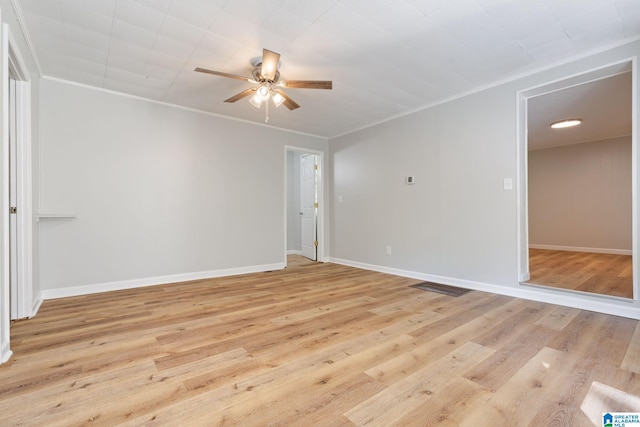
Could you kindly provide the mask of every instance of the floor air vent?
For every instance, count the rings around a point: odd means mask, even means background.
[[[424,282],[417,284],[409,286],[411,287],[427,291],[430,291],[446,295],[451,296],[457,297],[462,295],[471,291],[470,289],[461,288],[452,286],[446,285],[430,282]]]

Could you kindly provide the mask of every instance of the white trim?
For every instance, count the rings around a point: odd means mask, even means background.
[[[0,364],[7,362],[13,354],[11,350],[10,351],[9,341],[5,341],[5,342],[0,343]]]
[[[18,268],[18,318],[32,317],[33,295],[33,253],[32,249],[33,233],[32,200],[32,158],[31,123],[31,92],[30,83],[25,81],[16,81],[16,94],[18,103],[17,126],[17,206],[19,207],[17,215],[17,224],[18,252],[17,256]]]
[[[302,255],[302,251],[298,250],[287,250],[287,255]]]
[[[632,144],[632,253],[633,298],[636,302],[640,297],[640,279],[638,276],[640,273],[640,260],[638,260],[639,251],[638,224],[638,174],[640,171],[638,167],[638,139],[637,116],[638,112],[637,105],[638,100],[637,97],[638,87],[637,56],[631,57],[632,69],[632,134],[631,138]]]
[[[25,39],[27,45],[37,69],[39,76],[42,76],[43,74],[41,65],[36,54],[36,50],[31,39],[30,34],[26,25],[23,13],[21,8],[17,0],[9,0],[14,10],[18,24]]]
[[[0,288],[0,363],[6,361],[11,356],[10,343],[10,308],[9,293],[10,285],[9,270],[10,266],[9,259],[10,248],[9,235],[9,162],[8,113],[9,99],[8,88],[9,83],[8,66],[8,27],[7,23],[2,23],[0,29],[1,33],[0,42],[0,140],[0,187]]]
[[[623,255],[633,255],[633,250],[620,249],[598,248],[581,247],[563,246],[550,245],[536,244],[529,244],[529,248],[534,249],[552,250],[563,251],[579,252],[596,253],[606,254]]]
[[[269,264],[225,269],[160,276],[122,281],[101,283],[70,287],[53,289],[47,289],[40,291],[44,300],[77,296],[128,289],[167,284],[231,276],[246,274],[280,270],[286,266],[282,263],[276,263],[274,264]]]
[[[17,44],[13,35],[10,28],[9,31],[9,66],[11,71],[16,74],[17,80],[27,82],[31,80],[31,77],[25,62],[20,52],[17,47]]]
[[[528,241],[529,237],[528,230],[528,156],[527,145],[528,125],[527,98],[519,91],[516,95],[516,172],[517,176],[516,185],[516,195],[517,199],[516,212],[517,216],[516,220],[517,226],[517,245],[516,249],[518,266],[517,265],[518,279],[519,283],[529,280],[530,276],[529,269]]]
[[[31,311],[29,318],[31,318],[35,317],[41,306],[43,302],[42,292],[38,292],[38,294],[34,299],[33,305]]]
[[[640,306],[630,299],[569,291],[559,292],[558,290],[526,285],[513,287],[503,286],[487,283],[436,275],[369,264],[332,257],[331,262],[352,267],[426,281],[430,281],[443,284],[502,295],[570,307],[640,320]]]

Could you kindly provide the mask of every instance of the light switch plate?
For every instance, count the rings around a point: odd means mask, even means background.
[[[503,189],[507,191],[513,189],[513,182],[512,178],[505,178],[503,182]]]

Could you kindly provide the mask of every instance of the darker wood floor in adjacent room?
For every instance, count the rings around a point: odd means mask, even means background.
[[[0,368],[0,426],[140,425],[327,426],[515,426],[600,426],[604,411],[640,411],[640,334],[637,321],[629,319],[475,291],[456,298],[408,287],[419,281],[332,264],[292,263],[284,270],[45,301],[36,318],[15,323],[11,331],[14,357]]]
[[[633,298],[633,276],[632,255],[624,255],[579,252],[537,249],[529,249],[530,272],[531,276],[527,283],[535,284],[569,290],[593,293],[628,298]]]

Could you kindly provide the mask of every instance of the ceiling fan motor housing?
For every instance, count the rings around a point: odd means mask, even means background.
[[[261,63],[253,69],[252,74],[253,80],[254,80],[261,83],[264,82],[277,83],[279,80],[280,76],[280,72],[278,71],[275,72],[275,75],[273,80],[268,80],[263,77],[260,72],[261,70]]]

